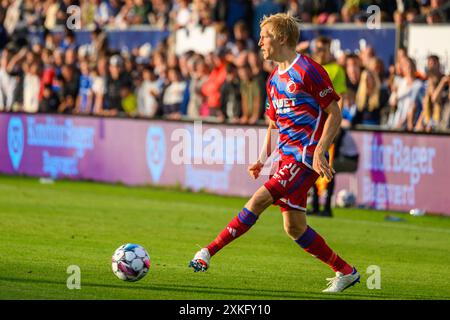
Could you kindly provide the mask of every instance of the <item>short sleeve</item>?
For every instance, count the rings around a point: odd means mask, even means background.
[[[265,106],[266,104],[266,109],[265,113],[272,121],[276,121],[276,111],[274,107],[272,102],[269,87],[270,89],[269,83],[270,85],[270,79],[272,78],[273,72],[266,83],[266,88],[267,96]]]
[[[322,66],[311,59],[309,59],[309,63],[304,65],[305,70],[304,77],[303,81],[306,89],[315,99],[318,103],[323,110],[328,107],[332,101],[339,101],[340,99],[339,95],[337,94],[329,77],[326,71]]]

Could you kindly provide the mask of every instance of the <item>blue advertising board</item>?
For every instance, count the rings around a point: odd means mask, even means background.
[[[386,68],[395,61],[396,35],[396,30],[394,24],[384,24],[378,29],[370,29],[365,26],[344,25],[322,26],[302,26],[300,33],[300,41],[310,41],[320,35],[327,36],[334,40],[342,51],[357,52],[364,43],[374,48],[377,56],[379,56],[383,61]]]

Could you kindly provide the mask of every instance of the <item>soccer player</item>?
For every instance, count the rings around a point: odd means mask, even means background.
[[[266,111],[270,122],[264,146],[257,161],[248,167],[248,172],[254,179],[258,178],[268,156],[272,153],[271,129],[279,129],[278,149],[280,156],[278,170],[264,185],[259,188],[239,213],[209,245],[197,252],[189,265],[196,271],[206,271],[210,264],[210,260],[218,251],[251,228],[265,209],[272,204],[279,205],[283,217],[285,231],[302,249],[331,267],[337,275],[329,280],[329,285],[323,292],[340,292],[360,281],[360,276],[356,269],[345,261],[332,250],[315,230],[307,225],[306,216],[307,193],[319,176],[331,179],[334,173],[327,160],[327,151],[337,132],[341,122],[341,114],[337,103],[339,99],[325,70],[317,63],[308,57],[296,53],[295,49],[299,35],[298,21],[289,14],[280,13],[264,18],[261,23],[260,39],[258,44],[265,59],[274,61],[278,64],[267,80],[268,107]]]

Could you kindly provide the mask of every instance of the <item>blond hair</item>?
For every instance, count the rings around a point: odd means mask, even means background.
[[[269,33],[277,40],[281,40],[285,39],[288,46],[292,48],[295,48],[298,42],[300,34],[299,28],[300,20],[289,13],[279,13],[268,16],[264,16],[260,24],[261,29],[266,25],[270,24],[271,28],[270,27]]]
[[[356,95],[356,100],[355,98],[356,105],[359,111],[364,110],[367,101],[368,107],[368,111],[371,112],[379,107],[381,83],[377,74],[370,71],[366,70],[361,73],[360,83]],[[367,86],[367,78],[372,76],[374,83],[374,87],[371,94],[369,94]]]

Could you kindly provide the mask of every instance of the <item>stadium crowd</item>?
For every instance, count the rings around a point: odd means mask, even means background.
[[[359,24],[367,21],[366,7],[372,3],[381,7],[381,19],[385,22],[394,22],[399,29],[412,22],[435,24],[449,21],[450,11],[449,1],[435,0],[364,1],[352,0],[283,1],[245,0],[176,0],[172,1],[154,0],[99,0],[71,1],[1,0],[0,5],[0,111],[43,112],[73,114],[90,114],[106,116],[161,117],[172,119],[206,119],[213,121],[246,124],[263,123],[266,101],[265,80],[274,67],[271,62],[263,61],[258,50],[259,21],[265,15],[288,10],[306,23],[333,24],[341,22]],[[331,39],[319,37],[313,41],[299,43],[297,51],[311,56],[326,67],[336,89],[342,96],[341,105],[347,126],[374,125],[389,129],[416,131],[447,131],[450,127],[450,75],[443,74],[439,59],[435,54],[428,57],[426,73],[419,73],[404,47],[398,48],[394,65],[386,66],[372,47],[368,46],[357,52],[348,52],[335,56],[331,52]],[[192,25],[216,28],[216,50],[205,55],[189,51],[181,55],[175,55],[172,35],[153,49],[148,43],[128,51],[116,51],[109,48],[105,28],[127,28],[132,25],[147,25],[166,30],[173,31]],[[68,17],[67,10],[70,5],[79,5],[81,14],[81,27],[91,29],[91,43],[77,47],[75,32],[65,27]],[[33,27],[43,31],[43,41],[29,41],[28,35]],[[62,35],[50,31],[57,27],[64,27]]]

